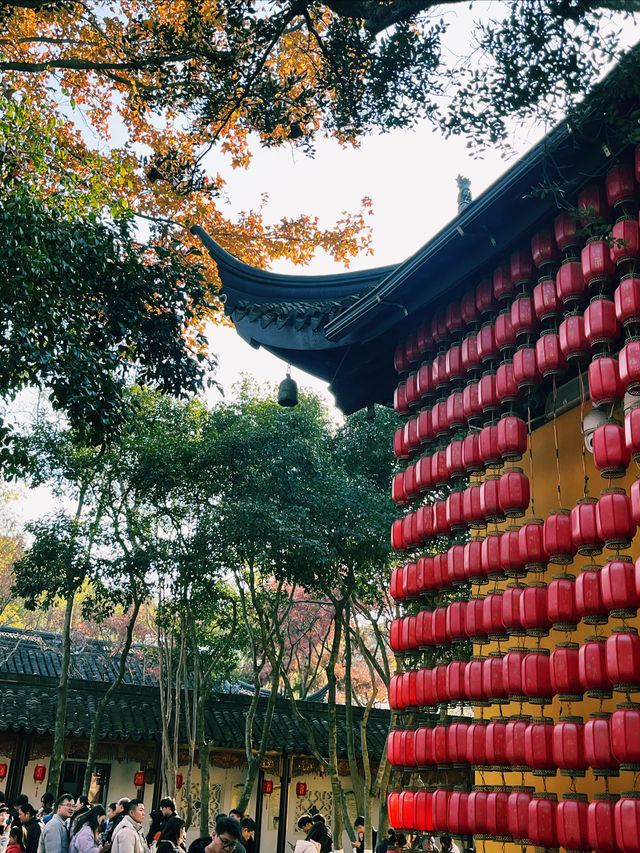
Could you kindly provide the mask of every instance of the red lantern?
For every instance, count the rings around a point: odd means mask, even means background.
[[[480,507],[484,518],[487,522],[498,523],[504,520],[504,514],[500,506],[499,499],[499,488],[500,478],[496,475],[489,475],[485,480],[480,487]]]
[[[182,788],[184,780],[183,779],[183,775],[181,774],[176,774],[176,790],[180,790]]]
[[[454,601],[447,608],[446,627],[447,633],[452,641],[466,639],[464,622],[466,607],[466,602],[460,601]],[[456,546],[461,548],[464,546]]]
[[[518,539],[519,553],[526,569],[534,571],[541,570],[546,567],[548,560],[548,554],[545,547],[544,540],[544,524],[542,520],[533,518],[527,520],[522,526],[518,533]]]
[[[493,277],[493,289],[495,301],[509,301],[515,292],[514,282],[512,282],[509,269],[505,266],[501,266],[494,270]]]
[[[459,491],[453,491],[447,498],[445,502],[446,510],[446,516],[448,528],[453,532],[462,530],[466,527],[466,523],[463,517],[463,492]]]
[[[487,635],[484,624],[483,615],[483,605],[484,601],[483,597],[472,597],[467,603],[467,607],[465,615],[465,631],[468,638],[478,642],[484,639]]]
[[[606,640],[605,647],[607,676],[613,685],[614,689],[625,692],[640,689],[640,640],[636,629],[630,628],[613,629],[613,633]]]
[[[620,330],[616,315],[614,303],[609,299],[598,297],[592,299],[584,314],[585,335],[591,347],[603,344],[611,345],[619,338]]]
[[[423,355],[429,352],[433,345],[433,341],[430,329],[426,322],[419,326],[416,332],[416,339],[419,351]]]
[[[640,791],[625,791],[615,805],[614,810],[614,820],[616,840],[620,850],[624,853],[639,853],[640,849]]]
[[[486,695],[484,694],[482,680],[482,670],[483,658],[479,657],[474,657],[467,665],[465,672],[465,694],[472,704],[486,704]]]
[[[431,333],[434,343],[438,343],[446,338],[447,334],[445,315],[444,311],[440,311],[432,314]]]
[[[492,370],[484,373],[479,383],[478,390],[478,396],[479,404],[483,412],[488,413],[500,410],[500,400],[498,396],[496,382],[496,375]]]
[[[518,385],[519,389],[525,392],[532,389],[541,382],[541,378],[537,365],[535,347],[526,346],[522,346],[514,353],[513,364],[514,378]]]
[[[588,625],[596,625],[607,621],[608,611],[602,600],[602,590],[600,584],[600,567],[593,564],[584,567],[576,579],[575,593],[576,597],[576,613]]]
[[[7,775],[7,770],[8,768],[6,763],[0,763],[0,780],[4,779]]]
[[[483,622],[485,631],[490,638],[500,638],[506,636],[506,632],[502,620],[502,594],[498,591],[485,596],[483,604]]]
[[[461,355],[462,367],[466,371],[480,367],[480,358],[477,349],[477,337],[476,333],[471,333],[464,339],[461,345]]]
[[[35,765],[33,777],[35,782],[39,783],[43,782],[46,776],[46,765]],[[143,785],[144,783],[144,773],[143,775]]]
[[[586,286],[581,263],[575,260],[568,260],[563,263],[558,270],[556,277],[556,290],[558,299],[562,302],[565,308],[571,309],[585,298],[586,294]]]
[[[493,425],[488,425],[481,430],[479,436],[479,450],[481,459],[486,467],[499,467],[502,463],[502,456],[498,448],[498,433],[497,426]]]
[[[525,655],[522,665],[522,671],[523,693],[536,703],[545,704],[554,694],[550,673],[550,655],[548,649],[538,649]]]
[[[502,657],[499,653],[488,656],[483,662],[482,677],[482,687],[484,695],[492,702],[503,700],[507,698],[507,693],[503,685],[502,672]]]
[[[487,833],[492,839],[499,840],[507,840],[509,832],[508,827],[508,792],[497,788],[489,791],[487,799]]]
[[[605,542],[606,547],[612,550],[617,550],[628,547],[636,532],[636,525],[631,516],[631,507],[629,499],[625,492],[620,489],[607,489],[602,493],[597,505],[596,514],[597,531],[599,538]]]
[[[636,195],[636,186],[634,176],[634,168],[632,164],[617,164],[608,171],[606,177],[606,187],[607,201],[609,205],[615,206],[634,199]]]
[[[567,360],[560,346],[560,340],[558,334],[552,330],[544,330],[536,343],[536,357],[538,369],[543,377],[556,376],[562,375],[566,370],[568,365]]]
[[[544,523],[544,545],[549,557],[549,562],[560,564],[571,563],[578,547],[571,537],[571,521],[569,509],[557,509],[549,514]]]
[[[554,235],[556,243],[559,249],[563,250],[578,245],[579,241],[577,234],[578,227],[575,218],[566,212],[562,212],[554,219]]]
[[[551,656],[551,684],[555,694],[560,696],[561,701],[578,701],[582,699],[583,689],[580,680],[579,655],[579,646],[575,643],[562,643],[557,645]]]
[[[576,851],[587,851],[592,849],[588,840],[587,823],[588,800],[586,795],[575,793],[566,793],[558,806],[557,813],[557,824],[558,840],[561,846],[567,850]]]
[[[432,807],[433,792],[420,790],[415,792],[414,803],[414,828],[421,832],[430,832],[434,830]]]
[[[389,818],[389,822],[392,827],[397,828],[401,828],[400,803],[400,791],[392,791],[387,798],[387,807]]]
[[[636,462],[640,461],[640,407],[635,407],[630,409],[625,413],[624,428],[625,443],[628,453],[631,454]]]
[[[608,240],[599,239],[595,237],[588,239],[586,246],[582,249],[581,256],[581,261],[582,269],[585,280],[589,286],[604,281],[611,279],[615,274],[615,263],[610,245]]]
[[[630,460],[630,454],[626,446],[623,427],[616,422],[611,421],[597,426],[593,435],[593,446],[594,464],[599,469],[602,476],[608,478],[618,478],[624,475]]]
[[[584,747],[586,763],[592,768],[595,776],[604,776],[617,775],[619,763],[612,751],[610,725],[611,714],[604,712],[594,712],[584,726]]]
[[[434,829],[438,831],[447,831],[448,827],[448,803],[452,792],[444,789],[438,788],[433,793],[433,811]]]
[[[464,370],[461,358],[461,348],[460,344],[453,344],[447,351],[445,355],[445,375],[448,381],[452,381],[463,375]],[[613,305],[611,302],[612,309],[613,311]],[[614,321],[615,319],[615,312],[614,314]]]
[[[483,575],[489,577],[496,576],[503,574],[503,570],[500,558],[500,545],[502,534],[495,532],[490,532],[482,542],[481,549],[481,566]]]
[[[596,520],[597,499],[586,497],[579,500],[576,505],[571,511],[571,535],[577,546],[577,552],[582,555],[593,555],[601,553],[603,544],[598,535]]]
[[[502,353],[511,349],[515,346],[515,333],[512,326],[510,308],[500,312],[496,319],[494,329],[494,336],[497,347]]]
[[[615,617],[620,618],[635,616],[636,610],[640,605],[640,601],[636,589],[636,571],[630,557],[620,555],[617,559],[606,562],[600,573],[601,593],[604,607]]]
[[[548,776],[556,774],[556,765],[553,758],[553,739],[554,725],[552,719],[541,717],[532,721],[525,731],[525,748],[526,766],[532,768],[534,775]]]
[[[611,209],[607,200],[606,193],[603,186],[596,184],[592,184],[583,189],[578,196],[577,206],[579,210],[581,218],[581,224],[584,226],[600,219],[609,222],[611,215]]]
[[[481,486],[477,485],[468,486],[463,492],[462,511],[464,520],[467,525],[473,528],[483,528],[486,524],[481,505]]]
[[[523,516],[529,504],[530,499],[529,478],[519,469],[515,468],[502,473],[498,483],[498,499],[500,508],[507,518],[514,518]]]
[[[500,564],[502,572],[506,574],[510,577],[517,577],[524,574],[524,562],[519,549],[519,528],[515,527],[508,527],[500,538]]]
[[[539,269],[544,268],[555,263],[559,256],[558,249],[553,231],[550,229],[544,228],[534,234],[531,240],[531,251],[534,264]]]
[[[477,432],[472,432],[463,439],[462,455],[466,473],[474,473],[482,470],[483,464],[480,454],[479,435]]]
[[[468,818],[468,798],[469,794],[463,791],[454,790],[451,794],[448,801],[447,822],[448,830],[455,835],[469,835],[470,829]]]
[[[469,794],[467,805],[467,812],[470,829],[470,834],[477,835],[485,835],[487,832],[487,802],[488,792],[481,788],[474,788]]]
[[[554,578],[550,583],[547,590],[547,604],[548,616],[555,630],[573,631],[580,618],[576,611],[574,577],[569,575],[561,575]]]
[[[524,771],[526,767],[525,734],[531,718],[527,716],[521,716],[510,719],[507,723],[505,737],[507,742],[505,747],[507,763],[513,770],[519,769]]]
[[[619,354],[619,369],[621,382],[625,390],[634,396],[640,395],[640,339],[634,338],[626,342]]]
[[[612,754],[616,761],[621,764],[622,768],[636,770],[640,767],[640,707],[627,703],[621,703],[611,715],[609,726]]]
[[[496,372],[496,390],[500,400],[503,405],[517,401],[521,395],[513,373],[513,365],[511,361],[506,361],[499,365]]]
[[[548,277],[539,281],[533,292],[533,300],[535,313],[539,320],[547,319],[556,315],[559,309],[559,305],[557,295],[555,281],[553,277]]]
[[[541,636],[547,634],[551,625],[547,610],[547,589],[546,584],[531,584],[525,588],[519,602],[521,623],[527,634],[531,636]]]
[[[477,349],[481,362],[489,364],[497,359],[498,355],[498,349],[495,340],[494,331],[494,327],[492,323],[487,323],[482,326],[477,335]]]
[[[599,794],[594,795],[594,800],[589,803],[587,814],[587,836],[591,849],[595,849],[600,853],[618,853],[618,849],[615,836],[615,830],[614,811],[618,796],[613,794]]]
[[[474,323],[478,320],[478,310],[476,306],[476,300],[475,291],[471,290],[466,292],[461,301],[460,310],[461,318],[464,324],[468,326]]]
[[[561,716],[554,727],[553,738],[553,758],[555,763],[565,775],[584,775],[586,764],[584,753],[583,722],[581,717]]]
[[[466,661],[453,661],[447,666],[446,683],[446,690],[449,701],[457,702],[465,698],[464,687],[464,676],[466,668]],[[463,606],[467,602],[457,602]],[[458,759],[462,761],[467,759]]]
[[[403,344],[399,344],[394,351],[394,367],[397,373],[402,373],[409,369],[409,363],[406,357],[404,346]]]
[[[475,297],[477,311],[482,315],[489,314],[495,310],[495,304],[493,290],[493,284],[491,278],[485,278],[476,286]]]
[[[466,750],[468,762],[473,765],[482,766],[486,765],[486,747],[485,743],[486,727],[486,721],[476,720],[468,726],[467,733],[467,746]]]
[[[623,217],[614,224],[611,235],[610,246],[610,253],[612,262],[620,269],[624,269],[626,265],[635,265],[638,260],[640,252],[640,231],[637,220],[632,217]]]
[[[511,324],[516,338],[529,336],[536,332],[539,326],[539,322],[534,309],[533,299],[528,296],[519,296],[513,302],[511,308]]]
[[[461,314],[460,304],[457,302],[450,302],[445,309],[445,326],[448,334],[451,335],[462,330],[464,325]]]
[[[608,676],[606,666],[606,650],[604,637],[589,637],[579,649],[579,675],[581,687],[589,697],[605,697],[611,695],[612,684]]]
[[[587,358],[589,354],[589,347],[584,332],[584,323],[583,316],[578,313],[572,313],[567,316],[558,329],[560,348],[569,362],[580,362]]]
[[[521,248],[513,252],[510,257],[509,274],[510,279],[516,286],[533,280],[535,273],[532,253],[527,246],[526,248]],[[495,284],[495,273],[494,275],[494,286]]]
[[[523,587],[509,584],[502,595],[502,621],[508,634],[512,636],[524,633],[523,627],[520,616],[520,609],[519,602],[523,591]]]
[[[506,766],[507,762],[506,753],[506,722],[501,719],[491,719],[486,727],[485,736],[486,762],[488,766],[499,767]]]
[[[559,848],[557,833],[557,798],[555,794],[535,792],[528,807],[528,839],[533,846],[547,848]]]
[[[525,422],[520,418],[513,415],[508,415],[499,420],[497,426],[497,447],[502,456],[503,460],[519,460],[525,454],[527,447],[527,427]]]
[[[634,275],[629,275],[622,278],[618,287],[614,293],[614,302],[617,320],[626,328],[640,323],[640,279]]]
[[[425,362],[419,369],[417,375],[417,392],[424,402],[435,392],[435,386],[433,382],[433,376],[430,362]]]
[[[413,829],[415,804],[415,791],[411,790],[403,790],[400,794],[400,798],[399,809],[400,813],[401,827],[407,829]]]
[[[139,771],[134,774],[134,785],[136,789],[142,788],[145,784],[145,771]]]
[[[508,694],[512,700],[519,699],[524,700],[524,690],[522,680],[522,670],[524,658],[527,652],[521,649],[510,649],[503,659],[503,683]]]
[[[482,547],[482,540],[471,540],[464,545],[463,562],[463,567],[464,575],[467,580],[482,577],[481,553]]]
[[[520,787],[512,790],[508,795],[507,814],[507,826],[509,833],[515,841],[525,843],[528,837],[528,808],[532,798],[533,788]]]

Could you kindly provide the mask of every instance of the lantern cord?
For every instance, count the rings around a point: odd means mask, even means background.
[[[532,446],[531,412],[530,405],[527,406],[527,429],[528,437],[530,476],[530,484],[531,502],[532,516],[535,516],[534,481],[533,459]]]
[[[557,424],[557,387],[555,373],[552,378],[553,386],[553,423],[554,439],[557,474],[557,488],[559,504],[560,508],[562,506],[561,483],[559,456],[559,450]]]
[[[588,483],[589,479],[586,466],[586,448],[583,435],[582,437],[581,446],[582,463],[584,482],[583,493],[584,497],[588,497]],[[584,410],[586,399],[586,394],[582,372],[580,369],[578,373],[580,389],[580,413],[581,431],[584,420]]]

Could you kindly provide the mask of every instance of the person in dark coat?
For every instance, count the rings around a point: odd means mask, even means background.
[[[243,818],[240,824],[241,828],[242,840],[247,853],[256,853],[255,837],[256,825],[255,821],[250,818]]]
[[[184,853],[185,824],[183,819],[174,815],[168,819],[163,829],[157,844],[156,853]]]
[[[18,816],[21,823],[26,831],[25,846],[26,853],[37,853],[42,827],[41,823],[37,818],[37,810],[31,803],[24,803],[18,807]]]

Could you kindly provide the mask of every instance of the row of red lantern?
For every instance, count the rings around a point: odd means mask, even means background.
[[[438,477],[444,477],[442,483],[454,477],[481,471],[485,468],[499,467],[506,461],[519,460],[527,449],[527,426],[521,418],[511,415],[502,417],[497,424],[490,424],[479,430],[470,431],[465,437],[455,437],[447,443],[440,430],[440,440],[445,446],[439,449],[447,461],[437,470]],[[445,417],[449,428],[448,401],[444,401],[444,409],[441,402],[431,410],[425,409],[418,416],[411,418],[394,434],[393,447],[396,458],[407,459],[426,449],[438,431],[441,417]],[[422,491],[441,481],[437,479],[429,481],[425,470]],[[461,394],[457,392],[451,398]]]
[[[495,312],[497,305],[515,294],[517,287],[533,281],[537,273],[548,274],[560,260],[560,251],[566,251],[570,257],[575,255],[575,248],[581,243],[576,218],[565,212],[555,217],[553,229],[543,228],[532,236],[530,249],[518,249],[511,254],[508,265],[499,265],[491,277],[484,278],[475,289],[466,293],[460,302],[450,303],[445,310],[433,314],[430,322],[422,324],[397,347],[394,356],[394,364],[397,371],[403,373],[449,336],[459,335],[467,327],[473,327],[481,317]],[[619,205],[636,196],[637,190],[631,164],[620,164],[613,167],[606,179],[606,193],[600,185],[587,186],[579,195],[577,206],[590,212],[580,222],[585,226],[594,216],[608,222],[611,217],[611,206]],[[611,242],[593,241],[587,245],[597,242],[603,265],[614,250],[614,262],[625,262],[628,256],[636,254],[631,217],[621,216],[615,226]],[[592,276],[592,266],[586,258],[587,276]]]
[[[538,336],[541,320],[557,317],[560,303],[570,308],[586,296],[586,285],[580,263],[568,260],[560,269],[555,282],[551,279],[542,280],[534,289],[533,296],[521,295],[514,300],[509,310],[502,311],[494,322],[485,323],[478,332],[467,335],[461,343],[455,343],[445,352],[440,353],[431,361],[425,361],[397,386],[394,405],[399,414],[407,414],[431,401],[436,392],[445,394],[477,379],[481,370],[488,371],[477,384],[479,412],[468,402],[467,418],[489,408],[500,408],[500,399],[496,400],[496,388],[507,391],[509,397],[516,400],[521,394],[521,386],[530,369],[526,356],[515,356],[512,352],[518,345],[524,349],[533,347],[533,341]],[[557,329],[544,329],[535,346],[535,356],[539,374],[544,375],[553,367],[557,373],[567,369],[567,359],[582,359],[603,346],[614,347],[621,333],[621,325],[634,328],[640,321],[640,277],[631,276],[624,279],[616,290],[613,300],[601,295],[592,299],[582,315],[573,309]],[[622,383],[632,385],[637,379],[633,369],[634,339],[623,346],[621,370]],[[504,364],[502,374],[493,372],[502,352],[506,364],[514,361],[511,375]],[[584,251],[594,249],[595,244],[590,244]],[[550,332],[554,332],[554,337],[545,339]]]
[[[556,795],[545,792],[534,793],[531,788],[476,788],[470,792],[441,789],[418,791],[408,790],[390,792],[387,802],[390,823],[394,828],[424,832],[449,832],[456,836],[476,835],[506,841],[510,839],[540,847],[555,849],[560,847],[572,851],[594,851],[602,853],[640,853],[640,792],[624,792],[621,797],[607,794],[598,796],[590,803],[584,794],[568,793],[558,803]]]
[[[433,667],[397,673],[390,680],[389,701],[392,708],[401,709],[464,701],[479,705],[495,702],[535,700],[537,704],[544,704],[558,695],[566,699],[580,700],[583,695],[609,695],[612,689],[623,691],[640,688],[640,639],[634,629],[615,630],[608,638],[591,637],[581,645],[570,643],[561,644],[551,653],[545,649],[513,649],[504,655],[496,654],[485,658],[477,657],[469,661],[455,661]]]
[[[390,765],[407,769],[435,766],[454,766],[470,764],[476,767],[510,768],[519,771],[526,768],[543,775],[553,775],[558,770],[579,774],[592,767],[596,776],[618,775],[619,769],[638,769],[640,765],[640,706],[621,706],[611,714],[597,712],[584,723],[581,717],[564,716],[557,722],[545,717],[535,719],[523,716],[506,719],[467,722],[459,719],[447,725],[425,726],[414,729],[398,729],[390,732],[387,741],[387,755]]]
[[[545,520],[529,519],[519,528],[488,535],[480,547],[480,562],[469,554],[469,573],[458,579],[465,580],[491,573],[499,574],[512,570],[544,568],[549,563],[566,564],[572,562],[576,553],[591,555],[601,552],[603,544],[611,551],[629,547],[640,522],[640,479],[632,483],[631,498],[622,489],[606,489],[598,499],[582,499],[571,511],[560,509],[549,514]],[[503,520],[507,513],[521,512],[528,486],[515,471],[510,471],[504,480],[489,479],[480,486],[471,486],[461,492],[453,492],[444,500],[439,500],[431,505],[424,505],[392,523],[390,544],[395,551],[404,551],[466,527],[482,527],[487,520]],[[504,481],[503,506],[500,505],[500,486]],[[496,511],[492,517],[486,513],[488,507]],[[449,585],[443,573],[443,586]],[[522,495],[519,509],[516,499]],[[484,496],[484,511],[481,501]]]
[[[419,613],[393,619],[390,625],[390,644],[393,651],[412,651],[462,639],[470,639],[477,642],[487,637],[513,636],[529,632],[536,637],[547,632],[553,627],[561,631],[572,630],[584,618],[588,624],[605,623],[610,615],[621,618],[635,615],[640,605],[640,558],[635,565],[625,556],[608,561],[603,567],[593,564],[588,566],[575,578],[569,575],[554,578],[548,585],[539,583],[527,586],[512,583],[505,590],[474,597],[468,601],[458,601],[432,609],[422,609]],[[449,550],[465,550],[467,546],[458,545]],[[424,559],[441,564],[437,557]]]

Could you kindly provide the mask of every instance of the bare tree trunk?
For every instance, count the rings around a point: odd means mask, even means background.
[[[63,758],[66,721],[66,713],[68,697],[70,659],[71,639],[71,625],[75,595],[71,593],[66,602],[63,628],[61,669],[57,692],[57,699],[53,746],[49,770],[49,787],[56,798],[60,781],[61,767]]]
[[[198,702],[197,715],[198,748],[200,764],[200,823],[199,830],[200,838],[209,835],[209,810],[210,760],[211,746],[206,742],[205,735],[205,698],[201,695]]]
[[[89,743],[87,761],[83,786],[83,794],[87,796],[91,783],[97,746],[102,722],[106,708],[111,698],[122,682],[125,674],[126,662],[133,641],[133,632],[142,601],[137,598],[134,601],[134,607],[127,626],[125,641],[120,655],[118,672],[116,678],[109,687],[97,706],[92,726]]]
[[[345,717],[347,748],[347,752],[357,815],[364,815],[365,795],[367,789],[359,774],[355,745],[355,737],[356,731],[353,719],[352,691],[351,672],[352,658],[350,624],[351,609],[347,601],[344,611],[344,636],[345,658]]]

